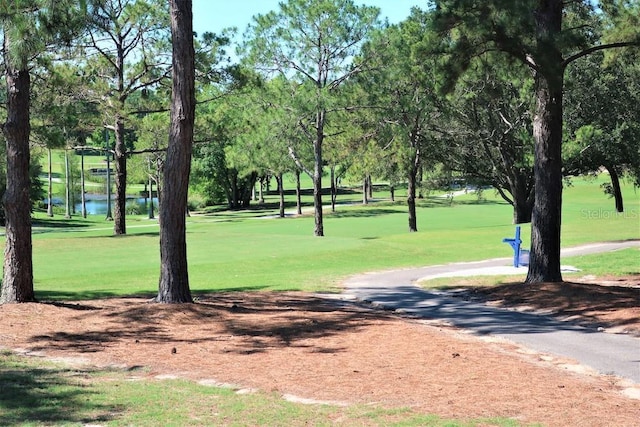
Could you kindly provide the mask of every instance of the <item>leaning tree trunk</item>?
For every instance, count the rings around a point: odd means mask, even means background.
[[[192,0],[170,0],[171,22],[173,53],[173,77],[171,113],[171,124],[169,134],[169,140],[164,171],[163,199],[160,208],[160,245],[161,273],[159,283],[159,291],[155,301],[165,303],[177,303],[192,302],[188,277],[186,234],[186,218],[187,195],[192,151],[195,110],[195,74],[192,13]]]
[[[605,167],[610,175],[613,196],[615,201],[615,207],[617,212],[620,213],[624,212],[623,198],[620,185],[619,176],[614,166],[606,165]]]
[[[562,161],[561,154],[562,132],[562,99],[563,77],[561,68],[542,76],[539,71],[536,76],[536,113],[534,119],[535,154],[534,161],[535,194],[532,215],[530,263],[526,283],[562,282],[560,259],[561,235],[562,180]]]
[[[30,75],[27,69],[17,70],[7,64],[6,69],[7,99],[7,117],[2,129],[6,142],[6,189],[3,199],[5,213],[6,235],[3,278],[0,290],[0,303],[34,302],[32,250],[30,199],[29,195],[30,185],[29,169],[30,161],[29,138],[30,132]],[[7,47],[7,39],[5,39],[5,54]]]

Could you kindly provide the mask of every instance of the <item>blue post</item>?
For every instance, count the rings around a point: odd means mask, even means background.
[[[515,237],[514,239],[508,238],[504,238],[502,242],[507,243],[513,248],[514,254],[513,266],[517,268],[520,264],[521,246],[520,248],[522,242],[520,236],[521,229],[519,225],[516,228]]]
[[[519,225],[517,227],[516,225],[516,230],[514,246],[514,267],[519,267],[520,260],[521,244],[522,242],[520,236],[521,229]]]

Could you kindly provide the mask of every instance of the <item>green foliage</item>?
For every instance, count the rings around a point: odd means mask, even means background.
[[[636,107],[640,101],[640,66],[628,58],[620,57],[603,66],[604,55],[594,55],[575,63],[568,71],[566,114],[567,136],[564,152],[566,170],[571,174],[596,173],[600,167],[614,168],[619,175],[627,174],[640,186],[640,121],[640,113]]]

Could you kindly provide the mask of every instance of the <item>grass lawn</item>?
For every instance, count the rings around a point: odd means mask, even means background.
[[[460,196],[451,204],[441,197],[422,199],[418,211],[418,233],[408,233],[406,206],[402,203],[379,202],[365,206],[358,204],[340,205],[335,213],[325,215],[325,238],[313,237],[313,217],[309,215],[298,218],[259,218],[273,211],[222,211],[189,217],[187,230],[190,281],[193,292],[258,289],[315,291],[335,289],[344,276],[364,271],[468,261],[510,256],[511,250],[501,239],[513,235],[512,209],[491,192],[486,190],[484,200],[478,201],[475,195]],[[36,297],[43,299],[78,299],[133,294],[154,294],[159,274],[158,221],[134,216],[127,217],[128,236],[112,236],[112,224],[99,215],[65,220],[59,216],[50,219],[37,213],[33,235]],[[563,247],[591,242],[640,238],[640,198],[630,185],[625,188],[626,213],[615,214],[612,201],[602,194],[598,181],[577,180],[565,191],[563,215]],[[526,224],[522,229],[523,242],[529,244],[530,228]]]

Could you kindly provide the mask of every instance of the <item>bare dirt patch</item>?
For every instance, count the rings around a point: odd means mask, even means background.
[[[158,305],[141,298],[124,298],[62,303],[43,303],[0,306],[0,346],[46,357],[79,360],[98,366],[145,367],[135,373],[152,378],[176,376],[206,383],[231,384],[242,390],[256,389],[314,401],[375,404],[385,407],[410,407],[419,412],[459,418],[510,416],[525,424],[539,422],[545,425],[635,426],[640,418],[640,400],[629,398],[622,393],[623,388],[634,387],[615,378],[575,369],[575,362],[528,351],[511,343],[481,339],[452,328],[431,325],[425,322],[302,293],[210,293],[191,305]],[[534,290],[522,303],[542,308],[542,299],[552,301],[557,309],[577,317],[581,311],[585,319],[612,322],[629,330],[640,331],[636,277],[614,286],[627,289],[627,297],[617,293],[620,307],[606,308],[600,298],[595,310],[593,296],[610,293],[592,285],[569,290],[544,284],[538,293],[546,296],[536,299]],[[515,304],[515,291],[504,285],[492,295]],[[620,303],[631,297],[630,306]]]

